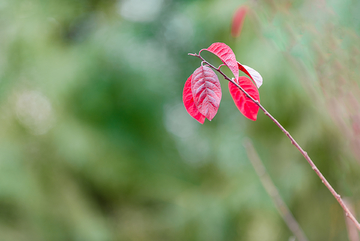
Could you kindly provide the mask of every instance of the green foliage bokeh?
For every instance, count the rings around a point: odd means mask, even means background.
[[[292,235],[262,185],[247,157],[243,142],[246,137],[251,139],[281,195],[310,240],[347,240],[347,229],[342,209],[283,133],[262,112],[255,123],[239,114],[229,95],[226,81],[221,79],[223,97],[217,117],[201,126],[187,114],[182,104],[182,88],[187,78],[200,64],[199,60],[186,54],[197,52],[215,42],[225,42],[233,49],[239,61],[258,70],[264,78],[264,85],[259,89],[261,102],[290,132],[309,154],[336,190],[350,202],[360,218],[359,156],[357,152],[360,121],[358,88],[359,64],[360,5],[349,1],[266,1],[246,2],[242,1],[110,0],[49,1],[2,0],[0,7],[0,240],[9,241],[72,240],[76,241],[207,240],[290,240]],[[244,3],[250,8],[240,38],[231,38],[230,29],[233,12]],[[203,54],[216,65],[221,62],[210,54]]]

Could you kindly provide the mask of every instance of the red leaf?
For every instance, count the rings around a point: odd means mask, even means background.
[[[234,75],[235,78],[238,78],[239,74],[238,64],[237,63],[235,55],[231,48],[228,46],[226,44],[217,42],[218,43],[213,43],[211,46],[203,50],[206,50],[218,56],[225,65],[231,70]],[[202,49],[200,52],[201,53]]]
[[[249,76],[255,83],[258,89],[262,85],[263,81],[263,79],[262,77],[257,71],[250,67],[245,65],[243,65],[238,62],[237,61],[239,70],[240,70]]]
[[[192,74],[187,80],[185,83],[184,89],[183,92],[183,102],[186,109],[190,116],[191,116],[195,119],[202,124],[204,123],[205,119],[205,118],[198,110],[194,103],[194,101],[191,88],[191,84]]]
[[[237,37],[240,35],[242,27],[247,11],[248,10],[246,6],[242,6],[238,8],[233,17],[231,30],[231,34],[233,37]]]
[[[229,90],[232,97],[235,103],[235,104],[241,113],[246,117],[254,121],[257,119],[257,115],[259,108],[259,106],[257,105],[250,99],[235,85],[233,83],[229,82]],[[240,76],[238,80],[241,87],[252,97],[256,100],[260,102],[259,94],[258,90],[252,81],[248,78],[244,76]]]
[[[205,116],[210,122],[217,113],[222,95],[221,90],[220,83],[217,76],[214,71],[210,68],[206,66],[201,66],[193,72],[191,83],[191,87],[195,105],[201,114]]]

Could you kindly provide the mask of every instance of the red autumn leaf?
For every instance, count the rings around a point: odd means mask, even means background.
[[[258,89],[262,85],[263,81],[263,79],[262,77],[257,71],[250,67],[245,65],[243,65],[238,62],[237,61],[239,70],[240,70],[249,76],[255,83]]]
[[[204,123],[205,119],[205,118],[198,110],[194,103],[194,101],[191,88],[191,84],[192,74],[187,80],[185,83],[183,93],[183,102],[186,109],[190,116],[191,116],[195,119],[202,124]]]
[[[257,119],[257,115],[259,108],[259,106],[257,105],[242,92],[237,86],[230,82],[229,83],[229,90],[232,97],[235,103],[235,104],[241,113],[246,117],[254,121]],[[240,76],[238,80],[238,84],[252,97],[256,100],[260,102],[259,94],[258,90],[252,81],[248,78],[244,76]]]
[[[195,105],[201,114],[205,116],[210,122],[217,113],[222,95],[221,90],[220,83],[217,76],[214,71],[210,68],[206,66],[201,66],[196,69],[192,75],[191,85],[192,93],[194,100]]]
[[[231,30],[231,34],[233,37],[237,37],[240,35],[242,27],[247,11],[248,10],[246,6],[242,6],[238,8],[233,17]]]
[[[218,56],[225,65],[231,70],[234,75],[234,76],[236,79],[239,75],[239,71],[238,66],[235,55],[231,48],[225,44],[224,43],[216,42],[217,43],[213,43],[210,47],[207,48],[202,50],[206,50]],[[201,53],[202,49],[200,52]]]

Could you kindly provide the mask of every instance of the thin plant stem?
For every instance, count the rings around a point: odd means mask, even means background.
[[[252,142],[246,138],[244,141],[244,146],[246,150],[248,157],[256,172],[262,184],[269,195],[273,201],[279,213],[288,227],[299,241],[308,241],[308,239],[298,223],[285,203],[281,197],[278,191],[271,178],[267,172],[265,167],[253,146]]]
[[[322,182],[328,189],[338,202],[344,211],[346,216],[355,224],[356,228],[360,231],[360,224],[344,202],[341,197],[334,189],[319,170],[309,156],[306,151],[304,151],[301,147],[284,127],[264,108],[258,101],[253,98],[238,84],[234,80],[229,78],[225,73],[220,70],[221,66],[218,68],[208,62],[199,54],[193,54],[189,53],[189,55],[194,56],[200,58],[203,62],[216,71],[221,74],[224,78],[232,83],[236,86],[251,100],[275,123],[290,140],[291,142],[299,151],[304,157],[321,180]]]
[[[347,218],[346,219],[346,224],[348,232],[349,241],[360,241],[359,233],[356,228],[352,221]],[[344,202],[346,203],[349,208],[350,211],[353,212],[354,212],[354,209],[352,203],[349,198],[343,198]]]

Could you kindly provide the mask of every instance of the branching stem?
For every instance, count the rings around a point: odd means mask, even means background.
[[[199,54],[193,54],[189,53],[189,55],[194,56],[199,58],[210,67],[215,70],[219,73],[227,80],[235,85],[251,100],[264,112],[264,114],[268,116],[282,131],[289,138],[291,142],[299,151],[304,157],[321,180],[322,182],[336,199],[344,211],[346,216],[353,222],[360,232],[360,225],[353,214],[352,214],[347,206],[344,202],[341,197],[334,189],[319,170],[309,156],[301,147],[284,127],[265,109],[258,101],[253,98],[238,84],[234,80],[229,78],[225,73],[220,70],[220,67],[218,68],[208,62]]]

